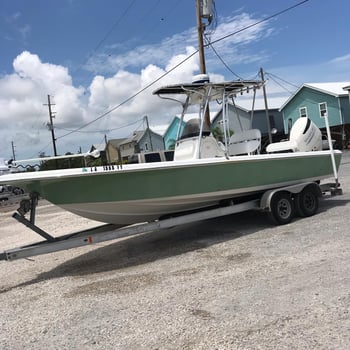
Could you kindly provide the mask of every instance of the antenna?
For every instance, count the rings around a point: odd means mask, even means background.
[[[202,18],[205,18],[211,21],[212,15],[211,16],[212,2],[214,0],[196,0],[196,15],[197,21],[198,43],[198,49],[200,65],[200,74],[207,74],[206,68],[203,39],[203,34],[205,30],[205,26],[202,22]],[[204,110],[205,116],[205,122],[209,128],[210,126],[210,120],[209,103],[205,111]]]

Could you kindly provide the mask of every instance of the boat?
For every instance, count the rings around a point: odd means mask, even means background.
[[[126,225],[144,222],[150,222],[171,216],[233,202],[239,202],[246,198],[257,197],[268,190],[294,185],[303,182],[317,182],[334,175],[337,183],[337,171],[341,158],[341,151],[334,151],[330,143],[330,150],[322,150],[321,132],[309,118],[300,118],[293,126],[290,140],[269,145],[266,153],[261,153],[261,133],[258,129],[243,130],[231,134],[228,115],[228,104],[238,95],[259,89],[266,83],[262,80],[237,80],[219,83],[210,82],[205,70],[203,43],[203,35],[206,27],[201,20],[211,22],[215,13],[212,2],[196,0],[196,4],[201,74],[195,77],[192,82],[162,87],[157,89],[154,94],[162,98],[178,101],[182,107],[181,119],[173,153],[156,152],[148,156],[138,156],[133,158],[146,161],[126,164],[113,164],[96,167],[30,172],[4,175],[3,181],[22,188],[31,195],[33,206],[36,198],[43,198],[56,205],[77,215],[102,222],[118,225]],[[209,110],[215,101],[219,104],[222,110],[222,134],[219,141],[210,130]],[[184,130],[180,132],[185,115],[195,108],[197,117],[187,121]],[[19,211],[21,215],[30,209],[30,205],[24,205]]]
[[[267,149],[268,153],[261,153],[261,135],[259,129],[243,130],[230,135],[228,121],[225,111],[230,100],[243,92],[251,91],[262,87],[263,81],[241,80],[219,83],[214,83],[202,78],[189,83],[167,86],[157,89],[154,94],[167,99],[176,99],[182,106],[182,119],[188,110],[197,107],[198,118],[188,121],[182,134],[178,133],[173,159],[165,161],[152,161],[148,163],[125,164],[21,173],[15,173],[2,176],[4,183],[21,187],[27,192],[44,199],[64,209],[80,216],[99,221],[119,225],[125,225],[158,220],[171,215],[216,206],[228,201],[240,201],[244,198],[260,195],[268,190],[305,182],[318,182],[333,175],[334,171],[338,169],[341,158],[341,150],[322,150],[322,139],[320,131],[310,119],[301,117],[293,128],[293,140],[272,144]],[[206,111],[210,103],[217,101],[223,109],[223,134],[220,142],[215,138],[206,122]]]

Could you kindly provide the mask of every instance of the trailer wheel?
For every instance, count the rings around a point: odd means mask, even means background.
[[[295,201],[294,199],[296,213],[301,217],[308,217],[313,215],[317,212],[319,204],[318,194],[316,192],[312,187],[306,187],[306,188],[295,196]]]
[[[285,191],[281,191],[275,193],[272,197],[270,203],[270,210],[268,214],[269,219],[275,224],[282,225],[290,223],[294,216],[295,209],[294,208],[294,204],[290,193]]]

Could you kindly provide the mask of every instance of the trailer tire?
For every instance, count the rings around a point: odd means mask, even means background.
[[[268,213],[268,217],[273,224],[282,225],[290,223],[294,216],[295,210],[293,201],[290,193],[286,191],[281,191],[275,193],[272,197],[270,203],[270,210]]]
[[[310,186],[309,186],[304,189],[304,190],[297,194],[296,194],[294,199],[295,205],[295,210],[297,215],[301,217],[307,217],[312,216],[317,212],[319,204],[318,194],[316,193],[315,189]]]

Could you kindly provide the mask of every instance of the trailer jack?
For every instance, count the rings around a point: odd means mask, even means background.
[[[35,224],[35,220],[36,208],[38,204],[38,194],[34,192],[30,194],[30,199],[24,199],[20,202],[20,206],[17,213],[15,212],[12,217],[47,240],[46,241],[53,242],[57,240],[52,236],[37,226]],[[24,216],[30,211],[30,216],[29,220]]]

